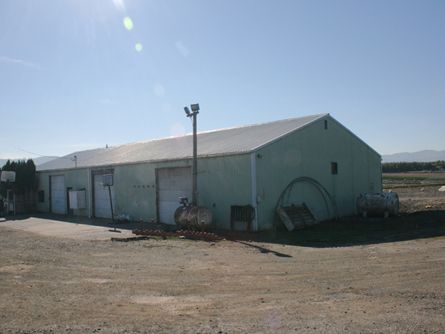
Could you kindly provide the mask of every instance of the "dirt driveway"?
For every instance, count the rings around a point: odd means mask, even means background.
[[[306,247],[282,243],[224,241],[215,243],[176,239],[159,240],[153,239],[128,243],[48,236],[18,229],[13,223],[0,222],[0,333],[292,333],[441,333],[445,332],[445,236],[396,242],[359,244],[341,247]]]
[[[19,216],[16,218],[0,218],[0,226],[14,229],[22,231],[29,232],[43,236],[74,239],[79,240],[109,240],[113,237],[128,237],[132,236],[132,229],[143,228],[143,224],[113,224],[111,220],[107,219],[91,219],[79,217],[70,217],[50,215],[40,215],[36,217]]]

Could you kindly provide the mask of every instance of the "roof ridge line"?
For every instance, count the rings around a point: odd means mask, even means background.
[[[294,117],[278,120],[266,122],[256,123],[246,125],[234,126],[224,128],[208,130],[201,131],[197,133],[197,135],[211,133],[220,132],[230,130],[254,127],[263,125],[279,123],[294,120],[311,117],[316,117],[316,120],[330,114],[328,113],[319,113],[321,114],[316,114],[303,116],[299,117]],[[171,139],[175,139],[187,137],[193,135],[193,133],[188,133],[178,136],[170,136],[159,138],[144,140],[127,143],[118,145],[111,148],[117,148],[123,146],[137,144],[143,144],[151,142],[166,140]]]

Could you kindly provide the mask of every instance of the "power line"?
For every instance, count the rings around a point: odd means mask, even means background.
[[[57,156],[52,156],[44,155],[37,153],[25,150],[20,148],[16,148],[17,150],[30,154],[36,155],[40,157],[56,158],[60,158]]]
[[[40,157],[51,158],[55,158],[53,159],[60,158],[65,159],[73,161],[71,157],[66,157],[52,156],[44,155],[37,153],[21,149],[16,147],[15,149],[26,153],[36,155]]]

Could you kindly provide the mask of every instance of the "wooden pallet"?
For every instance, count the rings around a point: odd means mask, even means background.
[[[285,206],[277,208],[277,212],[279,216],[283,223],[290,232],[296,229],[301,229],[313,225],[317,223],[317,221],[307,206],[303,203],[300,205],[295,205],[293,204],[289,206]]]

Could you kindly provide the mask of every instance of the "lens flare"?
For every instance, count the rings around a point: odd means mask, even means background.
[[[163,85],[159,83],[156,83],[154,86],[153,91],[155,95],[159,97],[163,97],[165,94],[165,89]]]
[[[115,6],[118,10],[125,10],[125,5],[124,0],[113,0],[113,2]]]
[[[123,22],[124,27],[128,30],[132,30],[134,25],[132,20],[131,18],[127,16],[128,17],[124,17]]]
[[[141,52],[143,49],[143,45],[140,43],[136,43],[135,45],[135,49],[137,52]]]

